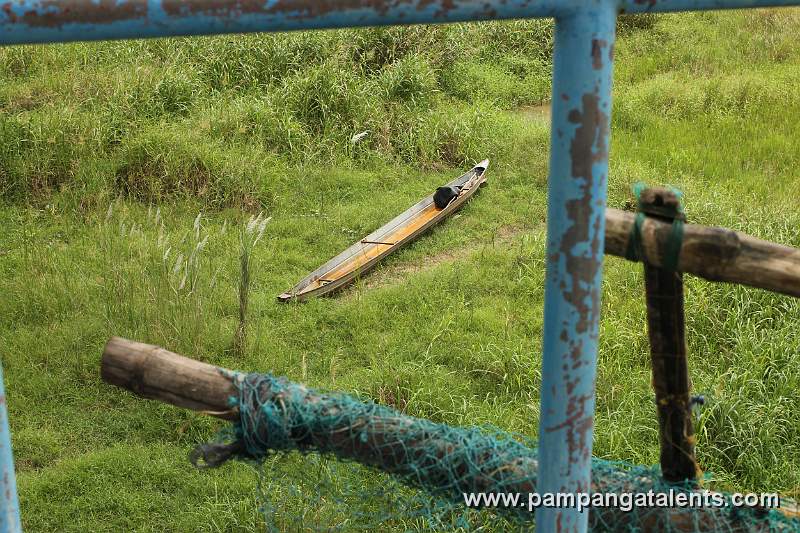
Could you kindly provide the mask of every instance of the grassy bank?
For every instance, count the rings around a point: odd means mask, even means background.
[[[501,147],[505,143],[485,127],[484,115],[548,99],[552,24],[546,22],[519,23],[396,28],[189,39],[170,39],[62,46],[6,48],[0,53],[5,67],[3,88],[0,92],[3,183],[0,195],[12,201],[28,200],[54,190],[78,190],[82,198],[110,193],[153,203],[192,195],[213,208],[259,204],[272,210],[285,192],[269,178],[283,168],[309,165],[378,167],[406,163],[425,168],[461,167],[478,148]],[[351,146],[350,137],[365,130],[370,134],[358,147]]]
[[[247,465],[228,465],[217,471],[195,471],[186,460],[188,450],[214,434],[218,422],[115,391],[99,381],[99,355],[108,336],[119,335],[157,344],[221,366],[273,372],[316,386],[353,392],[425,417],[453,424],[491,424],[535,438],[540,380],[548,123],[521,109],[548,99],[551,37],[548,23],[511,23],[11,48],[0,49],[0,336],[24,524],[28,530],[248,531],[261,527],[255,473]],[[676,185],[684,191],[690,221],[731,227],[778,242],[800,247],[800,121],[800,15],[797,10],[672,15],[650,19],[643,29],[625,25],[617,46],[609,205],[621,207],[634,181]],[[688,339],[694,390],[708,397],[697,423],[699,460],[721,489],[774,491],[800,498],[800,398],[800,303],[765,292],[687,279]],[[645,465],[658,461],[657,427],[652,403],[640,267],[611,257],[605,265],[594,454]],[[484,156],[490,158],[489,185],[452,219],[334,299],[284,306],[274,300],[308,271]],[[273,217],[252,252],[248,337],[243,350],[237,350],[240,229],[260,210]],[[353,146],[350,137],[368,129],[366,142]]]

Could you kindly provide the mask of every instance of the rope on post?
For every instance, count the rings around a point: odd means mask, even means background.
[[[646,263],[642,247],[642,227],[647,216],[658,218],[671,223],[671,230],[669,238],[666,242],[661,261],[663,270],[677,271],[683,240],[685,215],[681,201],[682,193],[678,190],[673,188],[667,189],[649,188],[642,182],[637,182],[632,188],[637,201],[637,212],[626,249],[625,258],[632,261],[642,261]]]

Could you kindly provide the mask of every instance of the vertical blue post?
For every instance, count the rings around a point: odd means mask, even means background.
[[[613,52],[616,15],[615,4],[608,0],[589,0],[584,6],[562,14],[556,20],[552,106],[552,120],[547,227],[547,273],[545,296],[541,413],[539,433],[539,469],[537,490],[541,493],[588,493],[590,489],[596,363],[604,241]],[[537,531],[585,531],[588,524],[588,509],[579,512],[577,508],[539,508],[536,512]]]
[[[16,533],[21,532],[20,518],[12,453],[5,392],[3,382],[2,364],[0,366],[0,497],[0,533]]]

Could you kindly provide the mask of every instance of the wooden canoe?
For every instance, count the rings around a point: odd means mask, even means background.
[[[485,182],[484,174],[490,162],[485,160],[443,187],[454,187],[458,192],[444,208],[439,208],[434,201],[434,194],[428,196],[380,228],[354,244],[312,272],[290,290],[278,296],[278,301],[285,302],[293,300],[300,301],[332,292],[346,285],[373,267],[377,262],[416,238],[427,230],[459,209]]]

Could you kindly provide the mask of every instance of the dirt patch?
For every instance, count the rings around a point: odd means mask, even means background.
[[[530,121],[535,122],[549,124],[551,120],[551,107],[550,103],[534,106],[525,106],[517,108],[514,112]]]
[[[441,264],[450,263],[465,258],[486,247],[491,247],[508,244],[524,233],[529,230],[516,226],[501,226],[490,239],[484,239],[472,242],[459,248],[444,250],[416,261],[406,261],[394,264],[384,268],[367,273],[356,285],[361,288],[368,290],[390,285],[403,281],[411,275],[429,270]]]

